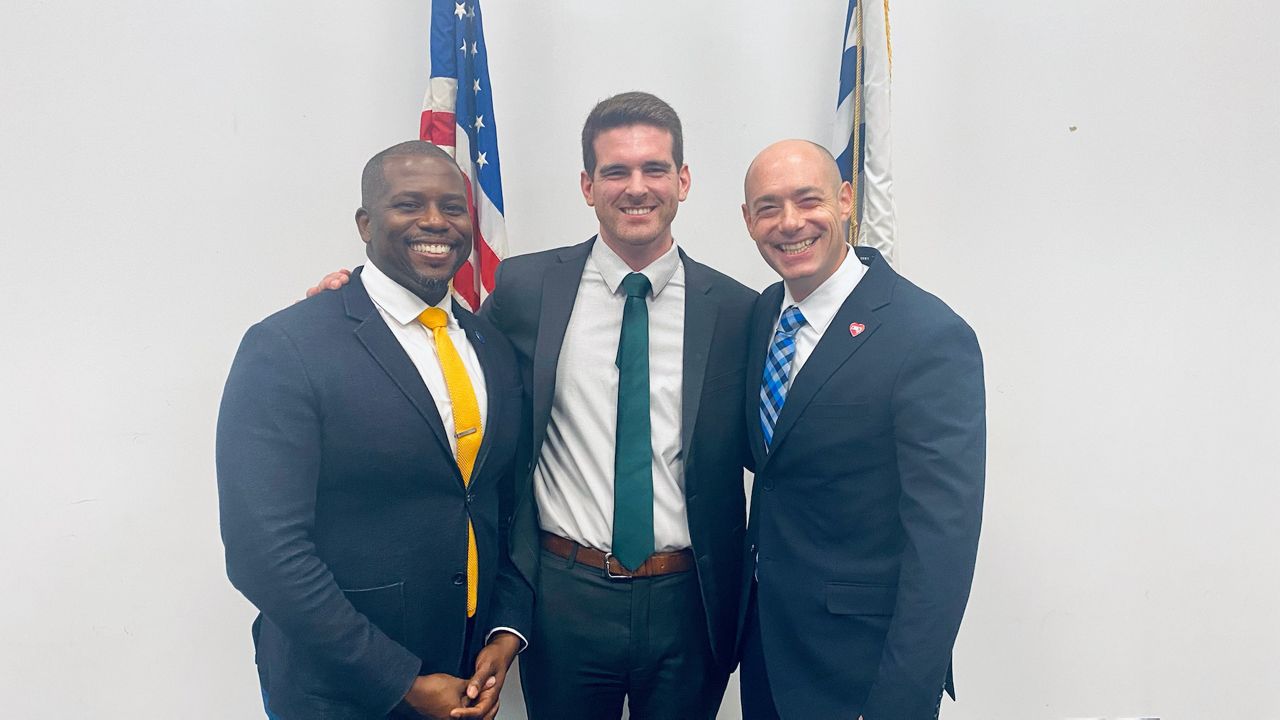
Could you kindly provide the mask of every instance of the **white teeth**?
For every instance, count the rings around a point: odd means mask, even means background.
[[[436,255],[441,255],[449,253],[451,249],[450,245],[438,243],[415,242],[410,244],[411,250],[417,253]]]
[[[623,213],[629,215],[643,215],[647,214],[651,212],[651,208],[639,208],[630,207],[621,209]]]
[[[787,254],[795,254],[801,252],[816,243],[817,238],[811,238],[806,240],[795,243],[778,245],[778,248]]]

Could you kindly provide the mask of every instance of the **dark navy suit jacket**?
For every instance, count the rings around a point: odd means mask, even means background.
[[[740,402],[746,386],[746,341],[751,305],[757,294],[730,278],[681,254],[686,282],[683,344],[681,433],[687,518],[712,649],[719,666],[726,675],[735,665],[734,637],[745,518],[743,467],[749,456]],[[499,266],[495,288],[481,312],[510,338],[518,357],[531,410],[531,431],[524,439],[520,455],[515,514],[511,530],[512,559],[532,586],[539,569],[539,527],[531,477],[549,422],[559,355],[587,258],[595,238],[577,245],[509,258]]]
[[[465,488],[436,407],[417,370],[371,302],[357,271],[341,291],[323,293],[268,317],[247,331],[228,378],[218,421],[217,458],[221,521],[229,579],[262,612],[254,626],[259,672],[273,712],[283,718],[384,718],[406,693],[417,674],[458,673],[475,657],[498,607],[527,607],[527,590],[507,563],[499,500],[503,483],[510,485],[520,418],[521,386],[512,347],[490,324],[455,305],[455,316],[466,331],[484,369],[488,403],[484,437],[470,485]],[[468,517],[474,523],[479,555],[479,606],[470,647],[466,647],[465,573]],[[518,614],[506,612],[504,622],[526,633]]]
[[[762,641],[773,698],[782,717],[850,718],[915,720],[934,717],[944,683],[949,686],[951,652],[969,592],[978,541],[985,471],[985,402],[981,353],[972,329],[945,304],[896,274],[873,248],[854,249],[868,269],[794,380],[777,422],[772,445],[766,452],[760,427],[758,391],[747,398],[746,408],[756,466],[742,588],[744,599],[752,581],[752,562],[758,552],[758,607]],[[754,306],[748,374],[758,388],[783,295],[781,282],[767,289]],[[849,329],[854,322],[866,328],[855,336]]]

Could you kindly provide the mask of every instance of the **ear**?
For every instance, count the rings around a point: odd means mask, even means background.
[[[854,210],[854,193],[851,184],[846,181],[841,184],[838,195],[839,205],[842,220],[848,222],[852,217]]]
[[[594,201],[591,193],[593,185],[592,178],[584,169],[580,176],[580,186],[585,200],[588,206],[594,207]]]
[[[747,228],[749,232],[751,227],[751,222],[750,213],[747,204],[744,202],[741,206],[742,215]]]
[[[355,213],[355,220],[359,234],[363,242],[367,245],[371,240],[371,236],[369,226],[371,217],[368,212],[361,206]]]
[[[679,201],[684,201],[688,194],[691,182],[691,177],[688,165],[682,166],[678,174],[679,184],[679,193],[678,197]]]

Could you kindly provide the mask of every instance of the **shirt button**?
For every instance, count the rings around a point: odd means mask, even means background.
[[[465,574],[460,572],[453,574],[452,581],[455,586],[462,586],[465,582]]]

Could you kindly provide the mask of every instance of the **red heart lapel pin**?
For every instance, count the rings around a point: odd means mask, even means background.
[[[849,325],[849,331],[851,336],[856,338],[859,335],[865,330],[865,325],[861,323],[854,322]]]

